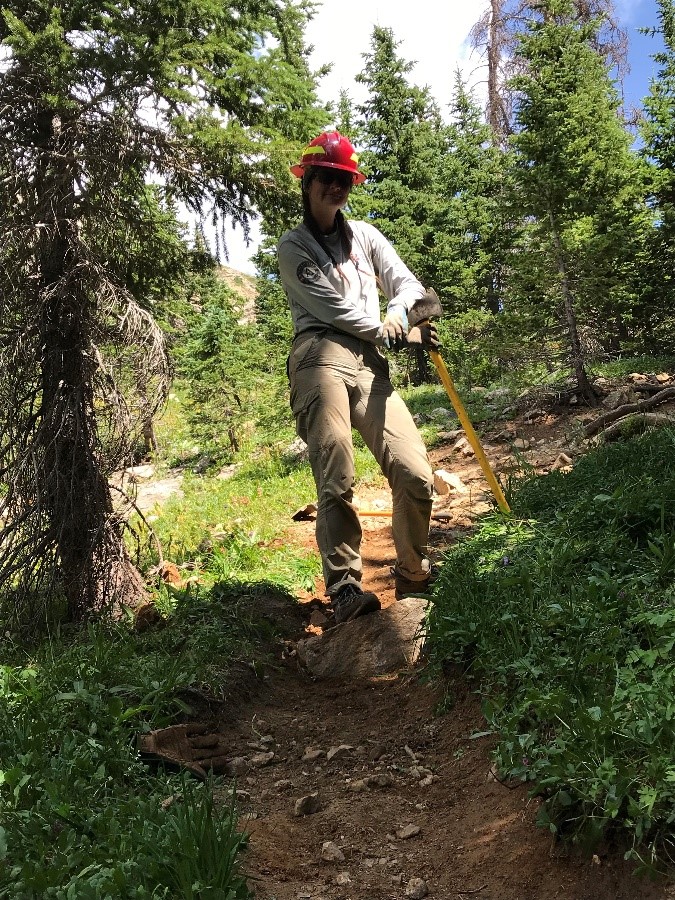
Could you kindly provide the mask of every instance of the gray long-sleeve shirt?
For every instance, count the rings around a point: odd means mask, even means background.
[[[295,334],[326,325],[378,345],[382,344],[382,328],[379,305],[378,282],[388,302],[387,312],[408,311],[425,293],[425,289],[404,264],[392,246],[374,226],[362,221],[349,221],[354,236],[351,258],[345,258],[337,229],[323,239],[339,265],[333,266],[332,261],[304,224],[284,233],[279,242],[278,255],[282,283],[290,305]]]

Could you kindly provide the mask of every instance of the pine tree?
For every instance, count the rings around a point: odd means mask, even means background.
[[[439,161],[439,192],[444,201],[436,203],[431,221],[435,236],[436,277],[435,286],[446,299],[448,311],[454,313],[470,310],[485,310],[496,314],[502,306],[502,273],[507,247],[513,238],[513,228],[507,219],[505,183],[507,171],[506,152],[493,144],[491,127],[483,120],[482,113],[458,72],[451,107],[452,121],[447,130],[448,151]]]
[[[521,39],[520,51],[527,64],[526,73],[513,81],[521,96],[516,111],[517,132],[513,138],[516,177],[525,215],[533,222],[520,254],[515,254],[513,265],[528,272],[534,254],[545,252],[537,267],[536,303],[553,318],[561,307],[565,328],[565,342],[578,387],[590,404],[596,401],[587,373],[579,326],[596,321],[599,311],[606,313],[620,297],[622,268],[627,264],[627,237],[640,230],[640,185],[635,160],[629,149],[629,138],[618,116],[618,98],[602,55],[592,46],[597,24],[580,24],[570,0],[541,0],[538,15],[530,21],[528,34]]]
[[[486,116],[496,142],[503,145],[514,128],[514,95],[512,79],[526,70],[526,62],[519,51],[519,39],[527,31],[527,23],[542,8],[538,0],[491,0],[469,34],[473,45],[485,61],[487,89]],[[624,76],[627,65],[627,37],[624,29],[619,26],[613,0],[571,0],[571,12],[578,24],[600,23],[600,27],[594,30],[591,39],[593,45],[611,67],[615,67],[620,78]]]
[[[168,199],[182,202],[198,214],[236,221],[247,231],[253,211],[277,210],[292,202],[288,165],[312,125],[315,94],[301,33],[310,4],[254,0],[224,3],[213,0],[120,0],[116,3],[9,0],[2,9],[0,36],[5,54],[0,72],[0,216],[1,228],[0,308],[3,330],[0,351],[0,462],[5,488],[1,501],[0,586],[13,592],[17,617],[34,625],[43,615],[43,607],[62,598],[67,617],[78,618],[142,589],[123,548],[123,516],[114,510],[107,478],[128,459],[134,439],[134,419],[140,423],[163,401],[169,377],[162,335],[123,272],[126,243],[143,242],[151,218],[138,214],[149,176]]]
[[[663,40],[663,49],[652,56],[659,66],[657,75],[651,82],[648,96],[644,102],[644,115],[640,129],[644,144],[642,153],[650,168],[650,202],[653,208],[656,226],[652,230],[649,243],[649,277],[645,278],[647,289],[644,296],[645,310],[641,319],[644,341],[652,351],[669,353],[675,351],[675,316],[673,312],[675,295],[675,5],[672,0],[657,0],[659,25],[655,32]]]
[[[373,30],[370,53],[366,54],[363,71],[355,79],[369,88],[369,97],[359,108],[359,135],[364,151],[360,160],[369,178],[364,190],[371,219],[392,243],[411,270],[428,286],[437,281],[437,260],[434,229],[431,223],[440,198],[439,175],[447,145],[446,134],[439,111],[428,90],[409,84],[408,76],[415,64],[401,59],[397,52],[398,44],[391,29],[376,26]]]

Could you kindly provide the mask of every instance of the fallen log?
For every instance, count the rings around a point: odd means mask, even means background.
[[[637,415],[628,415],[615,422],[599,433],[598,436],[605,441],[610,441],[631,436],[650,427],[661,426],[675,426],[675,418],[667,415],[656,413],[644,413]]]
[[[604,429],[608,424],[625,417],[633,413],[640,413],[668,400],[675,398],[675,387],[669,387],[644,400],[631,403],[625,404],[600,416],[588,424],[584,430],[584,436],[587,438],[592,436]]]

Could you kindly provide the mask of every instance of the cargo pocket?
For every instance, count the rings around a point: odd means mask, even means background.
[[[289,356],[287,362],[287,375],[292,382],[294,373],[300,369],[317,364],[316,351],[319,344],[326,334],[326,329],[320,331],[312,332],[301,335],[295,339]]]
[[[298,435],[305,443],[309,443],[308,438],[309,418],[312,406],[318,401],[321,387],[317,386],[308,390],[298,390],[297,385],[291,388],[291,395],[290,399],[291,407],[296,423],[296,431]]]

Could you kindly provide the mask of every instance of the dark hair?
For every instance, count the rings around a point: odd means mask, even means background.
[[[318,167],[306,167],[301,181],[303,208],[303,221],[317,242],[329,257],[334,267],[339,266],[337,261],[325,243],[324,237],[311,212],[308,192],[310,184],[317,174]],[[336,223],[340,237],[341,246],[346,259],[350,258],[352,250],[353,236],[352,230],[342,211],[338,210],[336,214]]]

